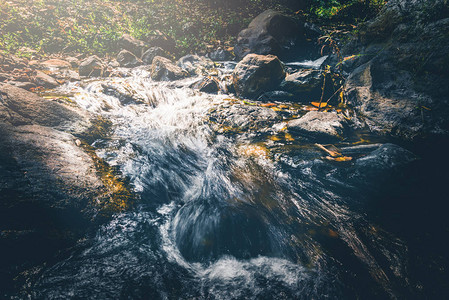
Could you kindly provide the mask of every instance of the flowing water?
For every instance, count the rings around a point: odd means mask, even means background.
[[[408,269],[408,244],[393,233],[382,229],[369,213],[372,209],[368,203],[388,179],[388,175],[417,160],[413,154],[397,146],[364,141],[361,135],[354,133],[339,145],[345,153],[354,157],[352,162],[334,162],[323,159],[324,153],[314,145],[313,139],[291,135],[285,131],[285,122],[290,118],[305,113],[298,105],[277,109],[246,104],[227,95],[209,95],[187,88],[196,79],[167,83],[153,82],[142,69],[130,77],[88,81],[64,86],[57,92],[69,94],[72,101],[93,114],[111,120],[110,134],[92,142],[97,154],[127,178],[138,197],[131,209],[118,213],[77,244],[67,257],[47,267],[31,289],[32,297],[42,299],[288,299],[367,299],[392,298],[406,294],[410,286]]]

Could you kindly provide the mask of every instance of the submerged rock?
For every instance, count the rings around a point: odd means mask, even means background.
[[[288,122],[287,128],[293,132],[297,132],[301,134],[315,138],[324,139],[336,140],[341,139],[344,132],[344,126],[346,122],[345,118],[341,115],[334,112],[328,112],[313,111],[306,113],[303,117]]]
[[[167,58],[156,56],[153,61],[151,68],[151,79],[158,81],[167,81],[180,79],[188,77],[188,73],[178,66],[173,63]]]
[[[275,56],[271,55],[266,55],[249,54],[241,61],[236,66],[233,73],[233,81],[235,89],[238,95],[242,97],[255,98],[259,96],[264,92],[270,91],[276,88],[285,77],[285,73],[282,62]]]

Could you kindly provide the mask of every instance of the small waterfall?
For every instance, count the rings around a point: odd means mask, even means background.
[[[189,88],[196,79],[173,82],[153,82],[144,71],[136,71],[131,77],[100,79],[66,85],[58,92],[70,94],[74,103],[92,114],[112,121],[109,135],[92,142],[97,154],[127,178],[140,198],[135,208],[117,215],[109,222],[101,226],[95,236],[79,244],[70,257],[46,270],[34,287],[34,296],[38,298],[54,298],[77,297],[84,298],[217,299],[329,299],[383,297],[392,293],[394,282],[407,280],[402,260],[408,250],[400,240],[379,230],[365,217],[359,204],[366,186],[350,180],[348,174],[357,171],[356,166],[339,165],[324,161],[313,146],[299,141],[274,142],[269,137],[282,131],[285,115],[266,107],[245,105],[228,95],[208,95]],[[312,67],[323,62],[324,58],[318,61],[302,63]],[[394,265],[398,271],[394,274],[385,265]],[[228,126],[231,121],[241,126]]]

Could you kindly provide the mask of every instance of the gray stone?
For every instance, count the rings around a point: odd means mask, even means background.
[[[167,81],[180,79],[188,77],[188,73],[178,66],[173,63],[168,59],[160,56],[156,56],[153,61],[151,68],[151,79],[158,81]]]
[[[381,13],[374,19],[361,26],[356,35],[343,50],[343,56],[358,55],[357,59],[345,66],[350,75],[346,87],[349,102],[364,119],[371,130],[410,139],[432,135],[449,135],[449,74],[449,35],[449,8],[445,0],[426,1],[422,0],[407,1],[403,0],[388,1]]]
[[[94,77],[99,77],[106,76],[108,72],[107,71],[107,67],[101,59],[97,56],[93,55],[85,59],[80,63],[79,68],[79,75],[81,76]]]
[[[277,57],[272,55],[265,55],[249,54],[241,61],[236,66],[233,73],[233,80],[235,89],[238,95],[242,97],[256,98],[265,92],[274,90],[285,77],[285,72],[283,68],[283,65]]]
[[[305,36],[304,22],[295,19],[280,12],[272,10],[267,10],[259,15],[249,24],[248,28],[240,32],[234,50],[236,57],[241,59],[250,53],[263,54],[261,55],[272,54],[282,57],[297,45],[307,43]]]
[[[304,95],[302,94],[310,95],[318,92],[318,95],[321,90],[323,82],[323,78],[322,71],[318,70],[308,69],[303,69],[287,76],[280,86],[282,90],[297,95]],[[304,99],[304,97],[301,98]]]
[[[287,127],[289,131],[296,132],[318,139],[335,140],[341,139],[344,132],[344,126],[346,122],[345,118],[341,115],[334,112],[328,112],[312,111],[307,113],[303,116],[301,118],[289,121]]]
[[[117,61],[120,65],[122,67],[131,68],[136,67],[140,65],[142,65],[142,61],[134,55],[134,54],[127,50],[122,50],[117,56]]]
[[[144,64],[151,65],[153,61],[153,59],[157,56],[166,57],[167,55],[167,54],[162,48],[158,47],[150,47],[142,56],[142,60]]]
[[[36,71],[35,75],[33,76],[33,80],[36,85],[45,87],[46,88],[54,88],[60,85],[56,80],[56,79],[46,74],[41,71]]]

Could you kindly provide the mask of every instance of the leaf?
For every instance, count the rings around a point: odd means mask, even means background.
[[[287,133],[285,133],[285,139],[288,141],[294,141],[294,139],[291,134]]]
[[[274,107],[278,105],[274,103],[273,103],[264,103],[259,106],[264,107]]]
[[[318,102],[311,102],[312,105],[318,108],[323,108],[327,106],[328,104],[325,102],[320,102],[322,103]]]
[[[352,157],[342,156],[336,157],[326,156],[325,158],[332,161],[341,162],[351,161],[352,159]]]
[[[257,104],[252,102],[251,102],[244,100],[243,99],[243,103],[246,105],[254,106]]]

